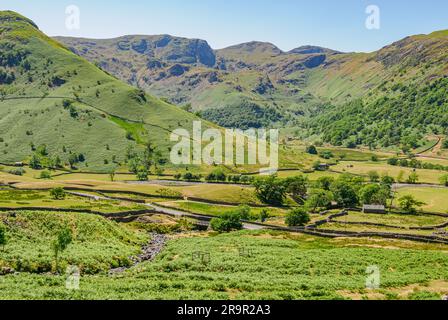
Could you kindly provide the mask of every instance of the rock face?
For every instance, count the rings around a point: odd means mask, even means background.
[[[318,67],[326,61],[326,55],[317,55],[309,57],[307,60],[306,59],[303,63],[305,67],[310,69]]]

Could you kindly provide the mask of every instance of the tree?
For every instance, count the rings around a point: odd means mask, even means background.
[[[412,172],[409,176],[407,180],[408,183],[412,184],[416,184],[419,180],[419,176],[416,172]]]
[[[286,192],[291,195],[291,196],[295,201],[299,203],[303,203],[307,194],[307,190],[308,180],[307,178],[301,175],[293,177],[291,177],[287,178],[284,182],[286,188]]]
[[[54,200],[64,200],[66,196],[66,193],[62,187],[58,187],[53,189],[50,191],[50,194]]]
[[[333,182],[334,182],[334,178],[333,177],[326,176],[319,178],[315,183],[315,187],[318,189],[322,189],[328,191],[330,191],[330,188]]]
[[[444,149],[448,149],[448,137],[446,137],[443,142],[442,144],[442,148]]]
[[[285,200],[286,194],[286,188],[284,182],[278,179],[276,175],[272,175],[268,177],[259,177],[254,180],[253,185],[255,187],[255,191],[258,198],[264,203],[276,206],[281,206]]]
[[[322,189],[315,189],[310,192],[310,194],[306,202],[305,203],[305,207],[309,209],[312,212],[316,212],[318,208],[319,209],[326,209],[330,208],[332,203],[333,197],[332,193],[330,191]]]
[[[439,180],[442,185],[447,186],[448,186],[448,174],[441,176]]]
[[[310,220],[310,217],[307,211],[303,208],[296,208],[288,212],[286,217],[285,222],[289,227],[303,226],[307,224]]]
[[[0,247],[1,245],[4,250],[4,247],[7,243],[6,228],[3,224],[4,223],[0,223]]]
[[[36,154],[35,155],[34,153],[29,162],[29,167],[32,169],[37,170],[42,169],[42,165],[40,157]]]
[[[58,234],[56,239],[53,242],[52,246],[55,256],[55,260],[56,264],[55,268],[57,273],[59,266],[59,257],[67,248],[72,241],[72,233],[71,229],[67,228],[63,228]]]
[[[417,208],[421,207],[426,204],[425,203],[417,200],[411,195],[405,195],[398,200],[399,202],[399,206],[400,208],[404,213],[415,214],[417,213]]]
[[[270,214],[268,210],[266,209],[262,209],[260,213],[260,221],[263,223],[267,221],[267,219],[271,218],[270,217]]]
[[[330,189],[334,196],[334,200],[341,206],[347,208],[353,207],[357,205],[359,201],[357,194],[351,183],[339,179],[333,183]]]
[[[369,171],[368,174],[370,181],[371,182],[379,182],[380,178],[380,176],[377,171]]]
[[[112,183],[114,181],[116,172],[116,168],[115,167],[113,168],[109,171],[109,176]]]
[[[76,169],[75,166],[79,161],[78,157],[79,156],[73,153],[69,155],[68,161],[70,165],[70,166],[72,169]]]
[[[210,225],[212,229],[212,230],[217,231],[221,233],[225,232],[229,232],[235,230],[240,230],[243,228],[243,224],[241,222],[241,218],[239,213],[237,212],[227,212],[222,214],[218,217],[214,218],[210,221]]]
[[[393,177],[386,175],[384,175],[381,179],[381,185],[389,188],[390,190],[395,182],[395,179]]]
[[[390,190],[377,184],[370,184],[361,188],[359,197],[362,204],[369,204],[386,205],[387,201],[390,197]]]
[[[313,145],[309,146],[306,149],[306,153],[314,155],[317,155],[318,153],[317,148]]]
[[[146,167],[142,165],[138,167],[136,175],[138,180],[141,181],[148,181],[149,173]]]

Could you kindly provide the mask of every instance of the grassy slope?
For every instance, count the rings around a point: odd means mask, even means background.
[[[50,272],[54,266],[54,254],[51,246],[58,231],[67,226],[72,230],[74,240],[61,257],[61,270],[65,270],[65,266],[70,264],[77,265],[85,273],[94,273],[102,271],[107,271],[112,267],[129,264],[128,257],[139,253],[142,245],[148,239],[145,235],[134,232],[129,229],[101,217],[86,214],[68,213],[23,212],[18,211],[13,215],[6,213],[0,213],[0,221],[6,228],[8,243],[0,253],[0,267],[13,267],[16,271],[31,272]]]
[[[69,155],[61,153],[63,146],[75,152],[85,153],[90,170],[104,168],[104,159],[111,161],[113,154],[121,161],[127,145],[132,143],[125,138],[126,131],[123,125],[109,118],[110,115],[120,117],[126,122],[144,122],[138,126],[142,126],[147,134],[146,138],[159,147],[164,154],[168,153],[170,131],[180,127],[190,128],[195,117],[173,106],[147,95],[143,98],[137,96],[136,89],[113,78],[82,58],[75,55],[53,40],[47,37],[20,16],[10,12],[2,12],[0,16],[1,37],[0,43],[10,43],[29,52],[26,59],[31,65],[31,70],[24,73],[20,66],[15,68],[16,80],[10,85],[1,86],[5,100],[0,102],[0,136],[3,140],[0,160],[6,162],[23,160],[31,153],[29,144],[47,144],[52,153],[58,153],[65,161]],[[79,102],[73,103],[79,115],[75,118],[62,108],[62,97],[75,98],[75,94],[79,96]],[[55,74],[66,82],[60,86],[49,87],[47,83]],[[12,97],[40,97],[37,99],[6,100]],[[33,82],[29,81],[28,76],[32,76]],[[25,131],[32,131],[28,136]],[[105,150],[108,144],[110,150]]]
[[[166,299],[326,299],[343,298],[342,291],[365,294],[366,268],[373,265],[379,266],[381,273],[381,291],[384,295],[392,288],[398,288],[411,284],[426,283],[432,280],[446,279],[448,262],[446,254],[436,251],[438,247],[421,245],[414,249],[409,249],[409,243],[372,240],[368,243],[363,240],[328,240],[302,236],[298,237],[266,232],[240,232],[215,236],[182,238],[170,242],[168,246],[154,263],[146,263],[121,276],[113,277],[82,277],[79,291],[69,291],[65,289],[65,278],[24,274],[4,277],[0,285],[0,296],[4,298],[35,299]],[[197,260],[192,260],[193,253],[198,251],[210,253],[210,264],[203,264]],[[252,256],[241,256],[238,248],[245,248]],[[369,248],[373,241],[378,248]],[[440,288],[438,298],[444,292]],[[401,250],[390,250],[392,246]],[[389,249],[379,248],[386,245]]]

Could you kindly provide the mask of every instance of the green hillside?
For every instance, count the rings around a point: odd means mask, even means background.
[[[168,100],[193,112],[200,111],[205,118],[228,127],[235,126],[235,118],[245,117],[252,118],[256,115],[249,110],[259,110],[263,115],[259,121],[242,121],[240,128],[245,128],[248,122],[256,127],[265,126],[267,117],[270,125],[284,126],[285,124],[294,125],[299,117],[310,114],[312,109],[319,101],[305,90],[306,70],[315,68],[321,64],[330,56],[338,53],[330,50],[316,47],[304,47],[285,53],[271,43],[255,42],[246,43],[219,50],[212,50],[205,41],[167,36],[126,36],[121,38],[101,40],[57,37],[57,40],[62,42],[75,53],[80,55],[121,79],[150,93]]]
[[[106,170],[117,163],[123,162],[127,145],[150,141],[163,155],[167,156],[170,131],[180,127],[190,128],[195,116],[146,94],[140,90],[125,84],[73,53],[57,42],[47,37],[28,19],[12,12],[0,12],[0,162],[23,161],[30,157],[35,147],[45,144],[50,154],[58,155],[66,164],[71,153],[84,155],[85,160],[78,166],[82,169],[97,170]],[[130,135],[126,132],[130,130],[134,134]],[[132,130],[136,126],[140,130]]]
[[[139,86],[156,95],[165,97],[191,111],[200,111],[205,118],[225,126],[279,126],[292,129],[287,132],[301,132],[300,137],[308,136],[338,145],[359,144],[381,147],[416,144],[427,134],[446,134],[446,103],[443,97],[446,85],[443,79],[448,74],[448,36],[446,31],[439,31],[431,34],[408,37],[372,53],[342,53],[320,47],[304,46],[284,53],[273,44],[254,41],[214,51],[207,46],[207,54],[216,56],[214,66],[187,60],[170,62],[167,55],[160,51],[153,55],[159,62],[155,64],[159,67],[154,71],[154,63],[136,65],[133,61],[145,61],[145,56],[139,53],[137,49],[120,50],[120,39],[100,40],[60,39],[74,51],[92,61],[99,63],[107,70],[121,78],[122,65],[137,66],[134,76]],[[187,51],[189,41],[172,37],[167,46],[179,53]],[[135,44],[141,42],[140,36],[128,36],[128,40]]]
[[[12,268],[18,272],[39,273],[51,272],[55,268],[54,253],[52,249],[52,243],[60,232],[67,228],[71,231],[73,241],[61,257],[60,269],[65,270],[66,266],[71,264],[79,266],[83,273],[90,274],[106,271],[114,267],[130,265],[129,256],[139,254],[142,246],[147,240],[147,236],[143,233],[133,231],[127,227],[110,221],[99,216],[77,213],[23,212],[18,211],[14,213],[0,213],[0,224],[5,227],[8,238],[8,243],[0,253],[0,268]]]
[[[413,149],[419,147],[421,138],[428,134],[448,134],[448,101],[446,97],[448,86],[447,78],[448,74],[448,37],[447,32],[442,31],[427,35],[420,35],[406,38],[371,54],[360,54],[351,59],[343,57],[314,74],[309,87],[330,100],[332,107],[322,109],[319,115],[311,120],[309,126],[313,133],[321,133],[324,141],[339,145],[353,142],[374,147],[388,147],[392,145],[399,145],[405,149]]]

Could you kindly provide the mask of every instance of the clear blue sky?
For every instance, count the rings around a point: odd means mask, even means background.
[[[213,48],[217,49],[231,45],[254,40],[272,42],[284,50],[289,50],[298,46],[308,44],[319,45],[344,51],[373,51],[411,34],[429,33],[436,30],[448,29],[448,0],[442,0],[130,0],[126,1],[114,0],[34,0],[30,1],[0,0],[0,10],[14,10],[32,19],[49,35],[80,36],[92,38],[109,38],[129,34],[167,34],[207,40]],[[65,7],[74,4],[81,9],[81,30],[71,31],[65,28]],[[381,9],[381,30],[365,29],[366,7],[371,4],[376,5]]]

